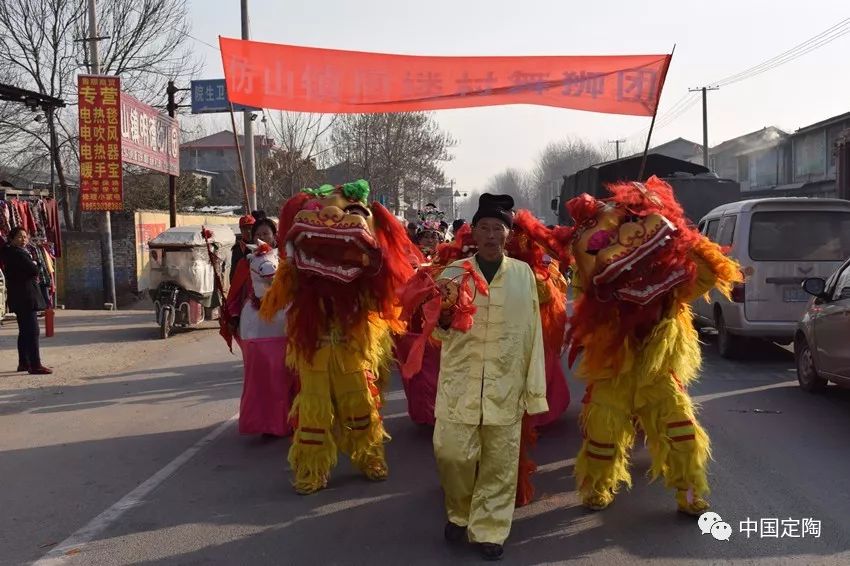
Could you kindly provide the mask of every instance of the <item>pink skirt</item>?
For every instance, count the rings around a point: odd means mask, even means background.
[[[440,365],[441,348],[429,342],[425,346],[421,370],[409,379],[401,378],[408,403],[408,412],[412,421],[418,424],[435,425],[435,406]],[[397,359],[405,359],[412,344],[420,335],[409,333],[396,338],[396,349]]]
[[[298,387],[297,375],[285,366],[286,337],[281,337],[244,340],[240,342],[243,355],[244,373],[243,390],[240,404],[239,429],[240,434],[268,434],[278,436],[286,436],[292,433],[293,429],[289,420],[289,412]]]

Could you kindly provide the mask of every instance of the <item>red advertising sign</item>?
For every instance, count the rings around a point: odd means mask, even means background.
[[[608,56],[528,56],[462,57],[398,55],[312,48],[219,37],[229,101],[257,107],[309,112],[338,113],[400,112],[515,104],[531,104],[616,114],[651,116],[655,111],[671,57],[666,54]]]
[[[121,150],[120,77],[80,75],[78,79],[79,107],[80,165],[80,189],[81,207],[83,211],[119,211],[123,209]]]
[[[123,161],[167,174],[179,175],[179,142],[180,134],[177,120],[161,113],[155,109],[122,92],[121,97],[121,129]]]

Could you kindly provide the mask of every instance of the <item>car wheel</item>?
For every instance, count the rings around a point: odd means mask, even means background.
[[[798,381],[802,389],[806,391],[815,393],[825,390],[829,381],[820,377],[817,372],[814,361],[814,357],[810,348],[805,338],[801,336],[795,344],[795,355]]]
[[[717,339],[718,350],[721,357],[728,359],[736,359],[742,355],[744,338],[731,334],[726,326],[722,313],[717,312],[715,326],[718,334]]]

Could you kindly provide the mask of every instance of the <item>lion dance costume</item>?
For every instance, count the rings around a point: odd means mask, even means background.
[[[262,316],[269,318],[282,309],[287,309],[287,364],[299,373],[300,389],[290,413],[297,425],[288,458],[294,474],[293,486],[300,493],[312,493],[325,487],[337,460],[337,449],[349,455],[354,465],[373,481],[386,479],[388,472],[383,445],[388,438],[379,415],[382,385],[388,379],[393,334],[403,330],[396,304],[397,288],[414,273],[408,259],[409,241],[401,224],[380,204],[367,205],[369,185],[363,180],[339,186],[325,185],[317,189],[308,189],[284,203],[280,218],[279,237],[284,258],[262,303]]]
[[[603,201],[584,194],[566,204],[576,225],[556,231],[558,241],[570,243],[563,255],[573,255],[577,274],[573,282],[580,292],[567,336],[571,363],[582,353],[577,375],[588,383],[580,420],[584,439],[574,470],[584,505],[596,510],[609,506],[621,485],[631,486],[627,456],[638,426],[644,431],[652,458],[651,478],[663,476],[666,486],[675,489],[679,511],[698,515],[708,508],[706,468],[710,455],[709,437],[697,421],[695,408],[685,388],[695,380],[702,359],[689,304],[715,287],[728,295],[733,282],[740,280],[739,268],[718,246],[699,234],[688,222],[669,185],[654,176],[645,183],[622,183],[609,187],[614,196]]]

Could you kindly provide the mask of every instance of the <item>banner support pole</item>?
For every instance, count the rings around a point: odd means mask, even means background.
[[[658,111],[660,104],[660,100],[669,67],[677,45],[674,44],[667,63],[663,71],[662,79],[659,86],[659,90],[656,103],[647,137],[637,180],[642,182],[643,180],[645,169],[653,131],[657,116]]]
[[[242,182],[245,211],[245,215],[251,214],[251,207],[243,162],[242,155],[238,139],[238,135],[236,131],[235,115],[232,103],[229,103],[230,114],[233,130],[234,142],[239,165],[241,181]]]

